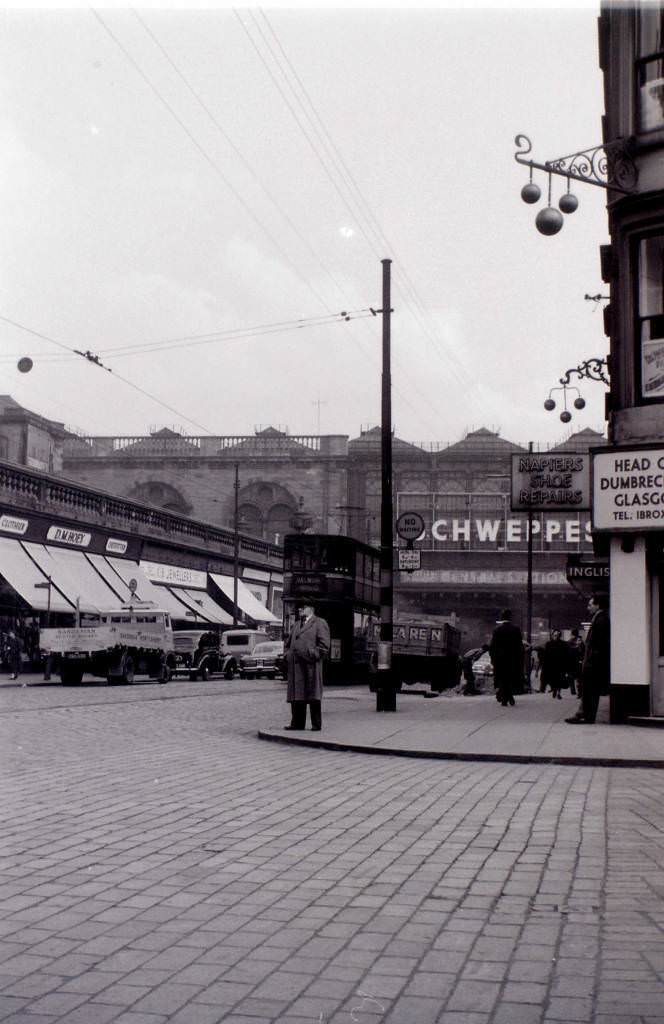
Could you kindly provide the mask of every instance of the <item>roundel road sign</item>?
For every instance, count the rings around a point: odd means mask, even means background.
[[[404,512],[398,518],[396,522],[396,532],[400,538],[409,541],[413,541],[420,537],[424,530],[425,525],[423,517],[418,512]]]

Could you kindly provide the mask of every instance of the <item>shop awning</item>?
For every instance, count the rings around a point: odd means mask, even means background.
[[[124,602],[131,600],[128,585],[130,580],[135,580],[137,585],[135,593],[137,601],[149,601],[162,610],[168,611],[173,619],[191,622],[194,617],[188,605],[178,599],[168,587],[155,585],[147,577],[139,565],[131,560],[105,556],[105,560],[127,586],[127,595]]]
[[[256,622],[265,623],[278,623],[280,620],[262,604],[257,600],[243,581],[237,579],[237,601],[239,609]],[[210,575],[213,581],[230,601],[233,602],[234,596],[234,578],[220,574],[212,573]]]
[[[78,599],[80,611],[90,613],[116,608],[120,605],[121,601],[117,593],[113,591],[99,574],[83,552],[74,550],[57,548],[29,542],[23,542],[24,547],[46,575],[50,576],[53,582],[75,607]]]
[[[0,572],[10,585],[35,611],[46,611],[49,607],[49,590],[46,575],[18,540],[2,537],[0,541]],[[50,590],[50,610],[54,612],[73,612],[74,606],[59,589],[54,578]],[[46,585],[37,587],[37,583]]]
[[[204,591],[189,588],[173,587],[160,587],[159,590],[169,589],[176,598],[185,603],[192,612],[195,620],[196,616],[206,622],[216,624],[231,625],[233,621],[232,616],[222,608]]]

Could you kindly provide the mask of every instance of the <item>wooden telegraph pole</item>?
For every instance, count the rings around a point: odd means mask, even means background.
[[[394,533],[392,483],[391,369],[391,260],[385,258],[382,262],[382,333],[381,424],[381,509],[380,588],[381,620],[377,672],[376,711],[396,711],[396,692],[392,671],[393,613],[393,539]]]

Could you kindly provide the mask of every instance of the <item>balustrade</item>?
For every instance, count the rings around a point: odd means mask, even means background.
[[[5,463],[0,463],[0,501],[18,509],[25,508],[55,515],[68,515],[88,523],[135,532],[138,526],[154,537],[162,536],[195,542],[211,551],[219,551],[232,555],[234,547],[234,531],[207,524],[154,507],[145,505],[126,499],[108,496],[81,485],[56,479],[46,474]],[[281,568],[282,553],[279,547],[257,538],[240,537],[240,550],[254,555],[267,564]]]

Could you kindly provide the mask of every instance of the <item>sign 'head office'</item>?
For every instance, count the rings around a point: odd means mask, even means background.
[[[513,511],[525,510],[538,511],[577,511],[590,509],[590,455],[583,453],[563,452],[533,453],[512,455],[511,476],[511,507]]]
[[[625,531],[664,530],[664,447],[644,448],[635,449],[617,449],[595,453],[593,457],[593,528],[597,530]]]

